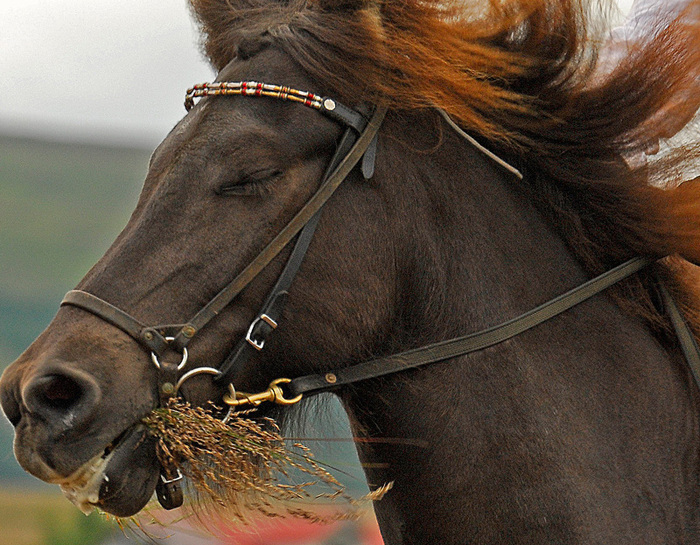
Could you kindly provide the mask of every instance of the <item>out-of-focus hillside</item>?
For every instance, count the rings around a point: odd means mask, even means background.
[[[0,364],[8,364],[7,358],[14,358],[48,322],[64,292],[72,288],[94,262],[106,249],[126,221],[136,199],[148,164],[149,150],[66,144],[0,136],[0,322]]]
[[[15,359],[46,326],[53,316],[64,293],[73,287],[89,268],[104,252],[126,221],[135,202],[148,165],[150,150],[70,144],[0,136],[0,370]],[[32,485],[35,480],[26,478],[11,454],[11,428],[4,418],[0,418],[0,482],[20,479],[23,484]]]

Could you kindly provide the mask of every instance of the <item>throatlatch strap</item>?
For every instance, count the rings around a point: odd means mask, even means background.
[[[700,348],[697,343],[695,336],[688,325],[678,307],[674,299],[662,281],[660,279],[659,284],[659,289],[664,306],[665,311],[668,315],[670,319],[689,368],[697,386],[700,388]]]
[[[301,394],[310,395],[333,390],[341,386],[414,368],[464,355],[493,346],[522,333],[544,322],[601,292],[611,286],[650,265],[654,261],[647,258],[637,257],[593,279],[518,317],[483,331],[444,341],[383,358],[372,360],[323,374],[308,375],[294,379],[284,388],[293,396]]]

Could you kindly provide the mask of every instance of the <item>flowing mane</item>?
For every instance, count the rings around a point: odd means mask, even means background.
[[[674,21],[661,22],[647,43],[634,51],[604,79],[596,73],[597,51],[610,7],[595,10],[582,0],[497,0],[464,2],[453,0],[292,0],[278,3],[267,0],[190,0],[204,37],[204,50],[217,70],[237,56],[248,56],[271,42],[289,54],[331,94],[353,105],[362,101],[386,104],[396,111],[441,107],[466,130],[519,160],[542,210],[560,228],[567,243],[593,275],[635,254],[670,258],[658,268],[669,281],[695,329],[700,334],[699,292],[695,269],[684,260],[700,263],[700,185],[682,180],[681,171],[700,157],[700,147],[691,144],[651,166],[629,167],[622,157],[642,152],[653,137],[654,116],[691,85],[700,64],[700,33],[695,25],[700,4],[696,1]],[[659,330],[665,327],[655,308],[650,277],[643,275],[617,290],[618,299],[642,313]]]

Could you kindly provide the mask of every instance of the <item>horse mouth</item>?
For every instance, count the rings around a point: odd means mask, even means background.
[[[65,497],[80,509],[84,514],[89,515],[99,503],[99,493],[103,482],[109,482],[109,478],[106,474],[106,469],[117,448],[121,445],[129,430],[126,430],[106,446],[102,453],[96,456],[87,462],[66,479],[66,482],[60,483],[59,486]]]
[[[130,516],[141,510],[153,495],[160,470],[160,465],[155,454],[154,439],[142,425],[137,425],[126,430],[108,444],[102,452],[84,464],[70,476],[58,483],[65,497],[86,515],[90,514],[96,507],[114,515],[123,517]]]

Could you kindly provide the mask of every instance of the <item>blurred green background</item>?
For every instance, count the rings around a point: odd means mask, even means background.
[[[125,222],[136,200],[149,158],[149,150],[136,148],[92,146],[0,136],[0,368],[4,368],[19,355],[46,326],[54,315],[65,291],[70,290],[105,250]],[[112,534],[112,528],[97,514],[86,517],[64,499],[56,487],[46,486],[23,472],[12,455],[12,428],[3,416],[0,420],[0,543],[16,545],[87,545],[102,543]]]

